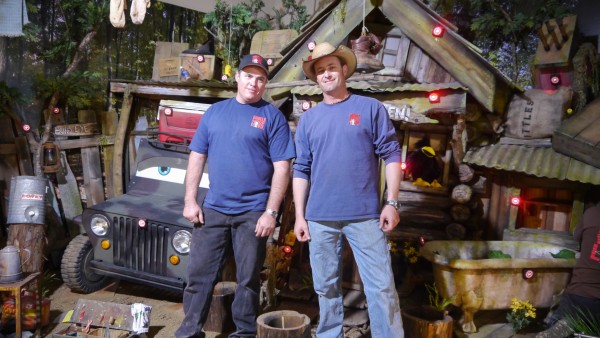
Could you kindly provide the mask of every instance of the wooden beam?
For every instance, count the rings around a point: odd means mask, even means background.
[[[16,155],[17,153],[16,147],[15,144],[0,144],[0,156],[9,155]]]
[[[431,36],[431,29],[438,22],[413,0],[397,0],[393,1],[384,1],[381,7],[382,11],[387,18],[398,27],[415,43],[423,49],[435,60],[459,81],[469,88],[470,93],[489,111],[494,111],[496,80],[495,76],[485,63],[486,61],[467,46],[451,32],[447,32],[443,38],[436,39]]]
[[[190,85],[186,86],[170,85],[162,83],[156,84],[132,84],[124,82],[111,82],[110,87],[111,92],[116,93],[125,93],[126,88],[130,85],[130,93],[138,95],[159,96],[179,96],[196,97],[219,98],[229,98],[234,97],[237,91],[235,87],[222,86],[209,87],[203,86],[205,87]]]

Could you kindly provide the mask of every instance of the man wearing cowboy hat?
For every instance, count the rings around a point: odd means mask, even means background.
[[[327,42],[316,45],[309,60],[303,62],[303,69],[306,77],[316,82],[323,93],[323,102],[306,111],[300,119],[295,136],[297,156],[293,168],[293,188],[296,213],[295,234],[300,242],[309,241],[310,257],[315,292],[319,295],[320,319],[316,333],[318,338],[341,338],[343,334],[342,280],[341,275],[342,235],[347,238],[357,263],[367,299],[372,338],[391,338],[404,336],[398,298],[395,288],[385,234],[393,230],[399,221],[397,196],[399,192],[401,154],[394,128],[383,105],[375,99],[352,94],[347,90],[346,81],[356,69],[356,58],[353,52],[345,46],[334,47]],[[382,209],[378,192],[379,158],[386,162],[387,200]]]
[[[232,317],[237,329],[228,337],[254,337],[256,333],[256,320],[259,309],[260,275],[266,255],[266,240],[275,228],[278,211],[289,182],[290,161],[295,155],[293,140],[285,116],[276,108],[262,99],[268,78],[268,62],[257,53],[243,56],[235,77],[237,84],[237,96],[214,104],[205,112],[189,146],[191,150],[185,180],[185,191],[183,216],[194,224],[188,269],[188,278],[183,298],[184,319],[175,334],[176,338],[204,338],[202,328],[207,318],[214,287],[232,247],[236,265],[237,286],[232,307]],[[201,208],[197,201],[198,187],[207,161],[210,180],[210,189]]]

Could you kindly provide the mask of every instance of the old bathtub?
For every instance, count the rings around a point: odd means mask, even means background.
[[[565,248],[550,244],[521,241],[429,241],[421,249],[421,255],[433,264],[434,281],[441,295],[447,298],[453,297],[453,304],[460,307],[462,311],[461,325],[464,332],[471,333],[478,331],[472,319],[477,310],[498,309],[509,309],[513,297],[529,301],[537,308],[547,308],[551,306],[553,296],[561,292],[568,283],[572,268],[575,264],[575,259],[554,258],[551,254],[556,254]],[[490,250],[497,250],[510,255],[512,259],[487,259]]]

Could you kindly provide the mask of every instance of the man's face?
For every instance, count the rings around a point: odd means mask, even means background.
[[[335,56],[326,56],[314,63],[314,68],[317,79],[317,82],[324,93],[332,92],[339,88],[345,81],[347,72],[347,65],[342,65],[339,58]]]
[[[238,88],[236,97],[240,103],[247,104],[254,103],[260,100],[265,90],[267,81],[267,76],[262,68],[252,66],[248,66],[243,69],[238,71],[235,76]]]

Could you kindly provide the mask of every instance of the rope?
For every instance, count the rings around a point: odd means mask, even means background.
[[[366,35],[368,32],[368,30],[365,25],[366,9],[366,1],[368,0],[363,0],[363,14],[362,27],[362,31],[361,35]]]
[[[229,36],[228,55],[228,59],[227,64],[231,65],[231,60],[230,62],[231,56],[231,49],[232,31],[233,12],[233,5],[231,5],[230,14],[229,32]]]

